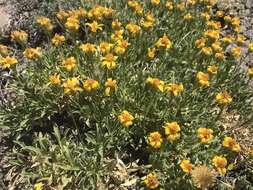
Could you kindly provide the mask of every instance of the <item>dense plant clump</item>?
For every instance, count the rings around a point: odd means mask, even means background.
[[[242,70],[240,64],[247,54],[253,52],[253,43],[246,43],[246,39],[240,32],[240,19],[215,9],[216,2],[212,0],[168,0],[126,1],[81,1],[79,8],[68,10],[59,10],[52,19],[42,15],[36,18],[37,27],[43,32],[47,42],[43,47],[28,47],[29,36],[26,31],[12,31],[11,38],[14,44],[23,50],[22,61],[15,57],[10,47],[0,45],[0,64],[3,69],[12,71],[5,79],[9,81],[7,93],[12,94],[10,102],[2,105],[0,110],[1,126],[9,129],[14,140],[12,166],[19,170],[23,180],[18,184],[22,188],[41,190],[54,189],[172,189],[242,188],[246,189],[252,187],[252,167],[253,148],[238,137],[241,129],[251,131],[253,118],[252,109],[253,92],[249,84],[253,74],[253,68]],[[232,122],[226,123],[224,118],[231,115],[237,116]],[[241,51],[247,45],[247,52]],[[23,68],[18,67],[22,62]]]

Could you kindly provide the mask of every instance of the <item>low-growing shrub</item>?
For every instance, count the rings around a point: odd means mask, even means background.
[[[234,187],[248,189],[252,184],[252,166],[250,144],[244,144],[244,140],[239,138],[243,129],[251,135],[252,115],[252,89],[249,85],[253,72],[253,67],[245,71],[240,63],[246,55],[253,51],[253,43],[246,43],[245,37],[240,34],[240,20],[213,9],[215,2],[211,0],[186,1],[154,0],[140,2],[132,1],[80,1],[80,7],[58,11],[53,19],[42,16],[36,18],[37,25],[48,40],[44,47],[27,47],[27,34],[23,31],[14,31],[10,38],[24,50],[23,69],[18,68],[20,64],[8,49],[0,48],[2,56],[0,60],[3,69],[9,69],[13,72],[8,77],[8,93],[12,94],[10,101],[1,106],[1,125],[8,128],[14,141],[13,154],[17,159],[12,161],[13,167],[19,168],[24,180],[20,187],[29,188],[34,186],[36,190],[47,189],[156,189],[193,189],[197,187],[204,189],[212,187],[222,189]],[[232,115],[235,119],[225,123],[227,117]],[[244,46],[248,46],[246,54],[242,51]]]

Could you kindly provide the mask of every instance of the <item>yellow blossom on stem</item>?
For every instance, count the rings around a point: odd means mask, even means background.
[[[117,42],[117,46],[115,48],[115,52],[118,54],[124,54],[126,50],[126,48],[131,44],[126,40],[118,40]]]
[[[66,59],[62,62],[63,67],[64,67],[68,70],[66,71],[70,71],[73,70],[76,66],[76,59],[74,57],[70,57]]]
[[[122,24],[121,25],[121,21],[120,23],[118,19],[117,19],[113,21],[112,24],[112,28],[115,30],[119,30]]]
[[[180,2],[182,3],[178,3],[176,6],[178,10],[179,9],[181,11],[183,11],[185,8],[185,3],[184,2]]]
[[[110,53],[105,56],[101,58],[102,65],[108,69],[111,70],[111,69],[115,69],[117,66],[116,61],[118,57],[113,55],[114,54]]]
[[[50,19],[46,17],[38,17],[36,21],[37,21],[37,22],[41,27],[47,31],[51,32],[53,30],[53,26]]]
[[[117,86],[117,81],[112,79],[113,78],[108,78],[106,82],[105,83],[105,96],[110,96],[110,94],[111,90],[116,88]]]
[[[96,33],[98,29],[99,30],[103,30],[103,28],[101,28],[105,25],[101,24],[97,23],[99,22],[94,21],[91,23],[86,23],[85,25],[89,26],[89,28],[90,28],[92,32]]]
[[[223,146],[228,148],[232,150],[232,151],[239,152],[241,150],[240,146],[233,138],[229,137],[225,137],[222,143]]]
[[[195,46],[198,48],[201,48],[205,46],[206,40],[203,38],[199,38],[201,39],[197,39],[195,42]]]
[[[224,16],[224,12],[222,11],[218,11],[215,13],[216,17],[221,18]]]
[[[201,52],[205,55],[209,56],[212,55],[212,49],[209,47],[203,47],[201,50]]]
[[[220,35],[220,30],[212,30],[211,29],[207,30],[205,33],[204,31],[204,36],[209,38],[215,40],[219,39]]]
[[[227,15],[228,16],[224,16],[224,18],[225,22],[230,23],[232,19],[231,16]]]
[[[161,0],[151,0],[151,4],[157,6],[155,5],[159,5],[160,1]]]
[[[216,168],[218,172],[222,175],[224,175],[226,173],[227,169],[226,166],[227,168],[227,159],[225,157],[221,156],[214,156],[213,160],[212,158],[212,163]]]
[[[79,81],[77,77],[72,77],[74,78],[68,78],[66,82],[63,83],[64,91],[65,95],[66,94],[73,92],[79,91],[80,93],[82,90],[82,89],[79,85]]]
[[[159,89],[161,92],[164,92],[164,81],[161,80],[157,78],[148,77],[146,81],[146,82],[155,88]]]
[[[28,39],[28,34],[26,32],[22,31],[13,31],[11,34],[11,38],[12,40],[17,42],[19,43],[26,44]]]
[[[151,58],[151,60],[155,58],[155,56],[156,48],[148,48],[148,54],[147,55],[150,60]]]
[[[118,114],[118,118],[119,122],[124,126],[122,127],[129,128],[133,123],[134,117],[127,111],[125,109],[124,112],[123,110],[119,116]]]
[[[123,40],[123,36],[124,30],[119,30],[115,31],[111,36],[111,39],[115,41],[122,40]]]
[[[100,51],[104,54],[107,53],[109,53],[111,49],[113,46],[113,44],[106,42],[101,42],[99,46]]]
[[[253,43],[249,43],[248,46],[248,50],[251,52],[253,52]]]
[[[253,67],[249,68],[248,69],[248,75],[249,77],[253,77]]]
[[[228,35],[224,37],[223,36],[222,41],[229,44],[233,42],[235,40],[233,36],[229,35]]]
[[[173,8],[173,2],[172,2],[168,0],[165,5],[165,7],[169,10],[173,10],[174,6]]]
[[[85,80],[83,84],[83,88],[88,92],[92,92],[90,91],[95,90],[99,88],[99,84],[98,81],[92,79],[89,79]]]
[[[95,45],[90,43],[85,43],[87,44],[83,44],[78,47],[82,50],[82,51],[87,53],[88,52],[92,52],[90,53],[96,52],[96,46]]]
[[[217,52],[219,53],[215,53],[215,58],[218,60],[224,60],[225,58],[225,56],[223,52]]]
[[[238,35],[236,40],[239,45],[243,45],[245,43],[246,37],[242,35]]]
[[[215,42],[211,44],[213,45],[211,45],[212,47],[215,52],[222,52],[222,50],[221,43],[218,41]]]
[[[146,177],[144,181],[145,184],[148,188],[153,189],[157,188],[159,186],[159,182],[157,178],[157,174],[153,172],[151,173],[149,173]]]
[[[78,18],[72,16],[72,17],[67,18],[67,22],[65,24],[66,29],[71,30],[69,31],[74,31],[74,32],[78,30],[80,26],[80,24]]]
[[[217,74],[219,68],[216,66],[208,66],[208,67],[207,71],[212,74]]]
[[[209,19],[211,18],[210,13],[206,12],[202,12],[200,16],[207,21],[211,20]]]
[[[34,186],[34,190],[43,190],[43,186],[44,186],[42,182],[38,183],[37,182]]]
[[[9,68],[13,65],[17,64],[18,62],[16,58],[7,56],[8,57],[2,58],[4,57],[0,57],[0,64],[1,64],[3,69]]]
[[[55,34],[55,36],[51,39],[53,40],[51,40],[53,45],[58,46],[65,42],[65,37],[63,35]]]
[[[212,129],[204,128],[199,128],[197,132],[198,132],[198,137],[199,137],[202,144],[205,144],[210,142],[213,138],[213,131]]]
[[[181,93],[184,89],[184,88],[182,84],[177,85],[179,84],[170,83],[172,84],[165,85],[165,90],[164,88],[165,92],[172,92],[174,96],[178,96],[180,92]]]
[[[216,95],[216,101],[220,104],[230,104],[232,101],[232,97],[227,93],[229,92],[223,91],[225,92],[221,92]]]
[[[168,123],[164,123],[166,124],[162,127],[165,129],[165,134],[167,135],[167,139],[171,141],[173,141],[179,138],[180,137],[180,133],[178,133],[182,130],[181,129],[178,123],[176,122],[172,122]]]
[[[28,59],[35,60],[41,57],[42,56],[42,52],[40,47],[36,47],[38,48],[26,48],[24,52],[23,53],[24,56]]]
[[[0,55],[5,56],[8,54],[8,47],[4,45],[1,45],[0,43]]]
[[[233,19],[232,17],[231,24],[236,27],[240,26],[240,18],[238,17],[234,17]]]
[[[153,148],[158,149],[160,148],[163,141],[162,136],[159,132],[155,131],[157,132],[153,132],[149,134],[148,138],[149,142],[148,142]]]
[[[54,75],[50,75],[49,78],[50,84],[55,85],[60,85],[61,84],[60,75],[59,76],[56,72]]]
[[[209,76],[208,73],[200,72],[197,73],[197,78],[200,85],[203,86],[210,86],[209,80]]]
[[[156,43],[156,45],[158,48],[163,47],[167,49],[170,49],[172,47],[172,43],[169,38],[168,38],[166,34],[164,34],[162,38],[159,39]]]
[[[186,21],[192,20],[192,14],[191,13],[187,13],[184,17],[184,20],[188,20]]]
[[[190,163],[190,160],[182,160],[180,164],[181,169],[186,173],[190,173],[191,172],[193,168],[193,164]]]
[[[140,33],[141,29],[138,25],[135,24],[130,22],[130,23],[126,25],[126,29],[131,33],[134,35]]]
[[[62,22],[64,22],[67,17],[69,17],[69,15],[66,11],[62,10],[60,10],[56,15],[58,19]]]

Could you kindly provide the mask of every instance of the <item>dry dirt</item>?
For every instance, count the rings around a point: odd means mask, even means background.
[[[9,24],[10,18],[10,13],[9,15],[10,10],[10,6],[6,5],[0,5],[0,29],[2,29],[7,25]]]

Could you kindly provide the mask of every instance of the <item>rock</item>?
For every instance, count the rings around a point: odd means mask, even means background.
[[[251,9],[249,8],[253,8],[253,0],[246,0],[246,5],[245,3],[246,8]]]

